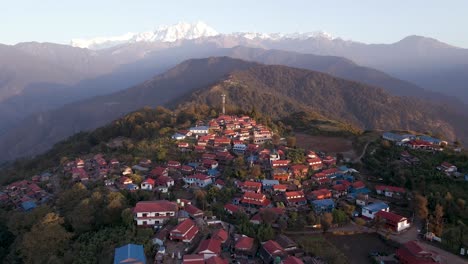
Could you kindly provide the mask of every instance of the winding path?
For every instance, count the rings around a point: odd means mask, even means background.
[[[369,140],[364,147],[364,148],[362,152],[359,157],[358,157],[353,161],[354,163],[361,162],[361,160],[364,156],[367,150],[368,146],[371,142]]]

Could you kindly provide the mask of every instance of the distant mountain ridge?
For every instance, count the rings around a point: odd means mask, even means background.
[[[325,117],[349,123],[367,129],[408,129],[422,131],[427,130],[442,133],[448,140],[467,135],[468,118],[444,106],[422,100],[392,96],[382,89],[360,83],[337,78],[323,73],[277,65],[266,65],[225,57],[214,57],[206,59],[194,59],[183,62],[170,70],[141,84],[119,92],[70,104],[56,110],[32,116],[0,140],[0,148],[6,150],[0,154],[0,160],[12,159],[22,156],[31,156],[49,149],[53,144],[77,132],[94,129],[122,116],[145,106],[178,106],[186,104],[202,103],[210,105],[219,104],[220,92],[227,92],[229,105],[250,109],[254,105],[263,113],[279,118],[291,113],[301,111],[318,113]]]

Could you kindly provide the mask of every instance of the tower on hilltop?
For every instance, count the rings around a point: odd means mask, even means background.
[[[225,115],[225,109],[226,99],[226,95],[224,94],[221,95],[222,99],[222,114]]]

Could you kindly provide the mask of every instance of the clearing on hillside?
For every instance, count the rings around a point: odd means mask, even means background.
[[[333,137],[318,135],[311,135],[303,133],[296,133],[295,135],[298,147],[312,150],[317,151],[321,151],[333,154],[339,153],[343,154],[345,158],[354,159],[356,156],[352,143],[352,140],[341,137]]]

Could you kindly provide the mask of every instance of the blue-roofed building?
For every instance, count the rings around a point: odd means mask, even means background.
[[[265,190],[272,189],[274,185],[278,185],[279,183],[279,181],[278,180],[274,180],[264,179],[260,182],[262,182],[262,188]]]
[[[22,203],[21,202],[21,206],[24,211],[28,211],[32,210],[37,207],[37,206],[36,202],[32,201],[26,201]]]
[[[125,189],[130,191],[134,191],[138,189],[138,185],[131,183],[132,184],[127,184],[125,185]]]
[[[345,174],[358,173],[358,171],[352,168],[348,168],[348,167],[344,165],[339,167],[338,168],[338,169],[341,174]]]
[[[257,161],[258,160],[258,156],[254,155],[250,155],[247,159],[248,164],[249,163],[253,163]]]
[[[362,194],[369,194],[370,192],[371,191],[367,188],[363,188],[359,189],[351,188],[350,191],[350,193],[355,195]]]
[[[389,212],[389,205],[383,202],[375,202],[377,203],[370,204],[362,208],[362,216],[366,217],[370,219],[374,219],[376,213],[380,211],[384,211]]]
[[[190,162],[192,163],[188,163],[187,165],[193,168],[196,168],[200,166],[200,164],[196,162]]]
[[[311,202],[314,212],[318,214],[328,212],[332,212],[335,207],[335,204],[333,200],[331,199],[324,199],[320,200],[315,200],[311,201]]]
[[[126,245],[115,249],[114,262],[114,264],[146,264],[146,257],[144,253],[144,249],[142,245],[130,244]]]
[[[382,136],[383,139],[394,142],[399,143],[410,141],[410,140],[415,138],[414,137],[413,135],[403,135],[390,132],[384,132]]]
[[[220,175],[220,172],[216,169],[210,169],[207,171],[207,175],[211,176],[212,177],[216,177]]]

